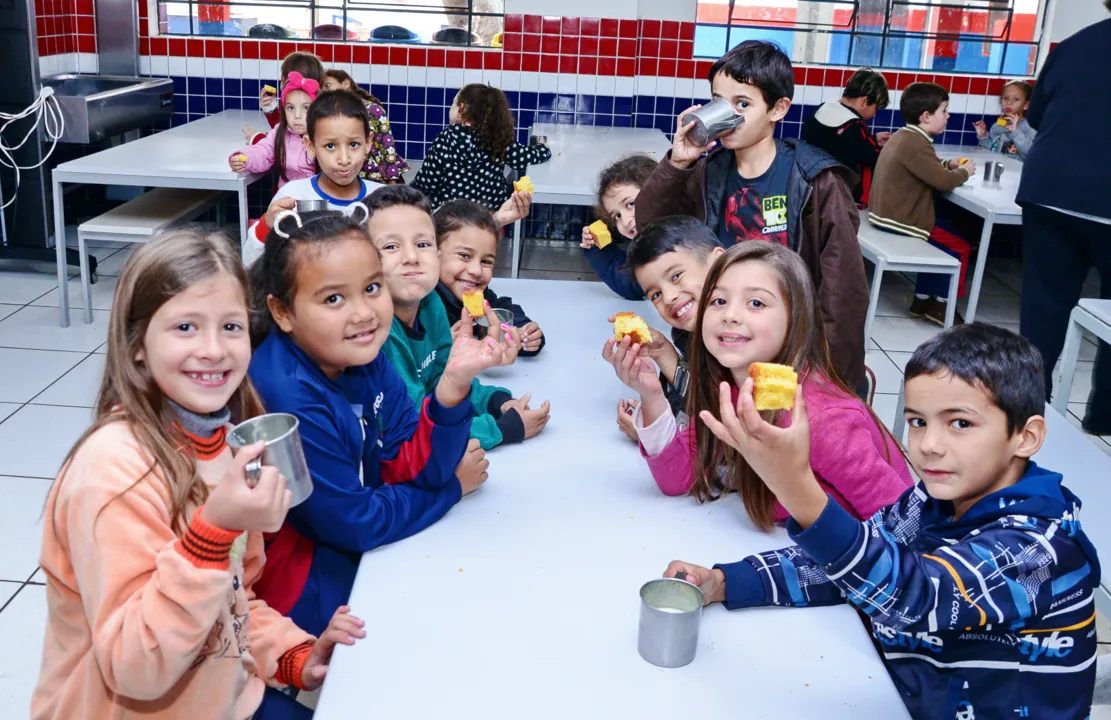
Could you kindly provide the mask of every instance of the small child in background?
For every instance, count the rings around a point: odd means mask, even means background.
[[[893,134],[880,154],[870,192],[868,221],[880,229],[921,239],[960,260],[959,294],[965,294],[965,278],[972,248],[967,241],[936,225],[934,191],[950,191],[966,183],[975,174],[975,162],[965,159],[940,160],[933,145],[933,137],[945,131],[949,116],[949,94],[942,86],[932,83],[913,83],[904,91],[900,100],[900,112],[907,125]],[[919,273],[913,300],[908,313],[913,317],[922,318],[939,325],[944,325],[950,277],[942,274]],[[963,323],[963,319],[956,313],[956,323]]]
[[[532,357],[538,355],[545,345],[545,336],[539,326],[528,317],[522,307],[513,303],[509,296],[500,297],[489,289],[496,261],[499,227],[490,212],[478,203],[467,200],[452,200],[437,209],[433,215],[440,258],[440,281],[436,289],[446,309],[448,320],[453,326],[461,322],[464,293],[477,290],[482,291],[486,304],[495,309],[507,310],[513,314],[512,324],[520,329],[521,345],[520,357]]]
[[[443,302],[435,290],[440,278],[439,258],[435,226],[427,199],[419,191],[407,186],[390,186],[377,191],[365,201],[370,214],[367,224],[368,232],[381,257],[385,281],[393,301],[394,316],[384,352],[404,379],[411,400],[419,406],[446,371],[448,354],[454,346],[452,331]],[[529,394],[515,400],[507,389],[483,384],[476,377],[471,388],[473,411],[470,437],[478,440],[485,451],[504,443],[518,443],[535,436],[543,430],[549,419],[549,405],[547,401],[534,410],[528,406]],[[501,325],[490,306],[485,304],[490,337],[505,348],[506,364],[511,363],[520,351],[520,336],[513,326]],[[472,333],[471,316],[464,310],[456,338]]]
[[[370,122],[362,101],[349,91],[322,92],[308,109],[305,134],[309,156],[320,166],[320,174],[287,183],[278,191],[264,216],[250,228],[248,244],[244,250],[244,263],[248,265],[263,254],[263,245],[269,236],[276,218],[281,212],[294,209],[298,200],[326,200],[328,208],[349,214],[359,209],[358,202],[380,185],[361,179],[359,173],[366,155],[370,131]]]
[[[370,134],[368,155],[360,174],[363,179],[382,184],[404,183],[403,174],[409,170],[409,166],[397,152],[396,144],[386,112],[380,100],[356,84],[353,78],[343,70],[329,69],[324,74],[323,87],[325,91],[346,90],[354,93],[362,99],[367,110],[370,121]]]
[[[229,157],[229,165],[234,172],[263,173],[276,166],[279,171],[278,189],[282,188],[287,182],[311,177],[316,174],[316,163],[303,139],[307,131],[308,110],[318,93],[319,85],[315,80],[305,78],[294,70],[283,85],[281,99],[282,113],[280,123],[259,141],[234,151]]]
[[[635,202],[640,191],[656,167],[657,161],[646,155],[632,155],[615,162],[603,170],[598,180],[597,216],[627,240],[634,240],[637,234]],[[588,227],[584,227],[580,246],[585,250],[584,255],[594,271],[609,288],[622,297],[631,300],[643,300],[644,294],[627,262],[626,251],[615,242],[598,248],[598,240]]]
[[[547,162],[553,155],[546,145],[524,146],[516,142],[514,121],[507,98],[501,90],[482,84],[471,84],[461,89],[450,109],[450,125],[438,135],[432,144],[413,182],[413,186],[424,193],[433,207],[438,207],[449,200],[466,199],[478,202],[491,211],[500,207],[514,191],[504,171],[507,166],[521,176],[527,175],[527,166]]]
[[[980,146],[998,152],[1016,155],[1024,160],[1033,143],[1036,132],[1025,119],[1033,90],[1031,85],[1024,81],[1013,81],[1005,84],[1001,97],[1002,117],[989,129],[982,120],[974,123]]]
[[[319,58],[311,53],[298,51],[290,54],[283,60],[281,67],[280,86],[284,86],[292,72],[299,72],[303,78],[315,80],[318,84],[324,81],[324,68]],[[281,107],[278,102],[277,93],[264,86],[260,92],[259,107],[266,117],[268,123],[271,128],[275,127],[281,120]]]
[[[725,408],[733,408],[748,380],[752,362],[787,364],[798,372],[799,392],[815,430],[809,435],[809,463],[818,485],[853,517],[864,520],[896,500],[913,482],[898,444],[868,406],[844,382],[832,367],[822,323],[813,321],[818,316],[817,293],[802,258],[777,243],[742,242],[718,256],[705,279],[690,355],[692,384],[688,406],[690,426],[679,428],[652,365],[626,337],[619,345],[608,339],[602,354],[613,365],[622,381],[642,396],[634,417],[640,446],[658,486],[668,496],[692,492],[699,502],[713,501],[730,492],[738,492],[751,522],[763,531],[788,518],[789,510],[777,497],[773,485],[764,481],[764,467],[751,465],[731,445],[717,438],[716,422]],[[789,419],[784,411],[764,411],[764,419],[780,427]]]
[[[851,603],[868,617],[874,641],[911,717],[944,719],[1025,717],[1079,720],[1090,717],[1097,663],[1096,594],[1100,592],[1099,559],[1079,520],[1080,500],[1063,485],[1062,475],[1040,467],[1032,460],[1046,438],[1044,379],[1040,354],[1026,339],[1001,328],[977,323],[944,331],[918,348],[906,367],[906,417],[909,424],[909,457],[921,482],[871,518],[856,518],[832,499],[811,470],[816,428],[809,395],[799,392],[789,428],[771,426],[755,412],[749,384],[742,391],[739,411],[722,404],[722,422],[712,419],[715,434],[753,465],[790,514],[787,529],[794,546],[707,568],[675,560],[664,573],[669,578],[681,572],[703,589],[707,604],[722,602],[730,610],[752,607],[814,607]],[[876,468],[852,468],[861,484],[879,480]]]
[[[182,230],[154,238],[137,249],[125,264],[111,314],[108,347],[92,425],[68,453],[46,502],[41,560],[47,583],[48,614],[41,670],[30,708],[34,720],[68,720],[72,718],[249,718],[257,714],[266,687],[292,686],[310,690],[321,686],[334,647],[365,636],[362,625],[341,602],[327,608],[317,639],[253,596],[268,556],[262,535],[283,525],[291,495],[277,469],[265,465],[253,485],[245,466],[262,455],[262,442],[232,453],[226,441],[229,426],[265,412],[246,375],[252,349],[248,333],[248,281],[237,251],[227,239]],[[275,690],[284,717],[311,717],[311,711]]]

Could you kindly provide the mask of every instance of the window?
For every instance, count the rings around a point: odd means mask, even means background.
[[[504,23],[504,0],[335,0],[187,0],[183,1],[157,0],[160,33],[166,35],[235,36],[268,39],[294,38],[341,41],[500,47]]]
[[[746,39],[772,40],[782,46],[796,63],[881,67],[1012,76],[1032,76],[1036,66],[1044,0],[698,0],[695,56],[715,59]]]

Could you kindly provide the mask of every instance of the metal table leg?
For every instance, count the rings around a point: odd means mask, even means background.
[[[69,326],[69,314],[68,269],[66,247],[64,208],[64,201],[62,184],[57,178],[52,179],[55,240],[56,257],[59,291],[60,326],[64,328]]]
[[[522,222],[519,218],[514,224],[513,249],[512,256],[511,277],[515,279],[518,278],[519,272],[522,235],[523,230]]]
[[[985,218],[973,274],[972,286],[970,290],[969,302],[965,320],[969,323],[974,322],[988,253],[996,213],[989,211]]]
[[[241,176],[238,182],[239,222],[240,226],[241,255],[245,252],[248,239],[249,222],[248,215],[248,209],[247,184],[245,178]]]

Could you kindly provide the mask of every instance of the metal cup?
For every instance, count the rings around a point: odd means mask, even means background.
[[[296,201],[296,209],[299,214],[310,212],[328,211],[328,201],[323,199],[306,199]]]
[[[692,121],[696,124],[688,131],[687,136],[694,144],[700,147],[704,146],[728,132],[735,129],[744,123],[744,116],[738,113],[728,101],[718,98],[686,116],[684,120],[684,125],[688,125]]]
[[[287,480],[287,486],[292,492],[291,508],[303,502],[312,494],[313,486],[298,430],[299,420],[291,414],[276,413],[258,416],[239,424],[228,434],[227,443],[235,450],[261,441],[266,443],[261,457],[248,463],[246,469],[248,476],[257,481],[263,465],[276,467]]]
[[[485,315],[474,319],[475,325],[479,326],[474,330],[474,337],[480,339],[485,338],[489,330],[489,324]],[[514,313],[507,309],[495,308],[494,312],[498,319],[500,324],[513,325],[514,317]]]
[[[547,136],[541,135],[532,135],[529,139],[529,145],[532,146],[542,145],[546,145],[548,141]]]
[[[984,165],[984,177],[983,182],[986,184],[998,184],[1004,171],[1004,164],[999,161],[987,161]]]
[[[696,585],[688,581],[686,573],[677,573],[675,578],[665,578],[649,581],[640,588],[641,607],[638,640],[638,652],[643,659],[658,667],[673,668],[685,666],[694,660],[698,645],[700,622],[704,600],[703,591]]]

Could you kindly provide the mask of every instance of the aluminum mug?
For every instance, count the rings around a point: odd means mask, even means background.
[[[986,184],[998,184],[1004,171],[1004,166],[1002,162],[998,161],[986,161],[984,167],[984,177],[983,182]]]
[[[484,339],[488,333],[489,325],[486,317],[482,316],[473,320],[478,327],[474,329],[474,337],[478,339]],[[499,320],[500,324],[513,325],[514,317],[514,313],[507,309],[495,308],[494,312]]]
[[[298,214],[310,212],[316,212],[325,211],[329,209],[327,200],[321,199],[296,200],[296,210]]]
[[[638,640],[638,652],[644,660],[659,667],[674,668],[685,666],[694,660],[698,645],[700,622],[704,600],[703,591],[696,585],[688,581],[686,573],[678,573],[675,578],[663,578],[650,581],[640,588],[641,607]]]
[[[534,135],[529,138],[529,146],[546,145],[548,141],[547,136],[541,135]]]
[[[248,463],[246,469],[249,476],[257,480],[263,466],[274,466],[286,479],[292,494],[291,508],[303,502],[312,494],[313,486],[298,430],[299,420],[291,414],[274,413],[256,417],[239,424],[228,434],[227,443],[235,450],[261,441],[266,443],[261,457]]]
[[[744,116],[736,112],[733,106],[726,100],[720,98],[712,101],[686,116],[684,120],[684,125],[689,125],[692,120],[695,124],[688,132],[687,136],[693,144],[702,147],[730,131],[735,129],[744,123]]]

